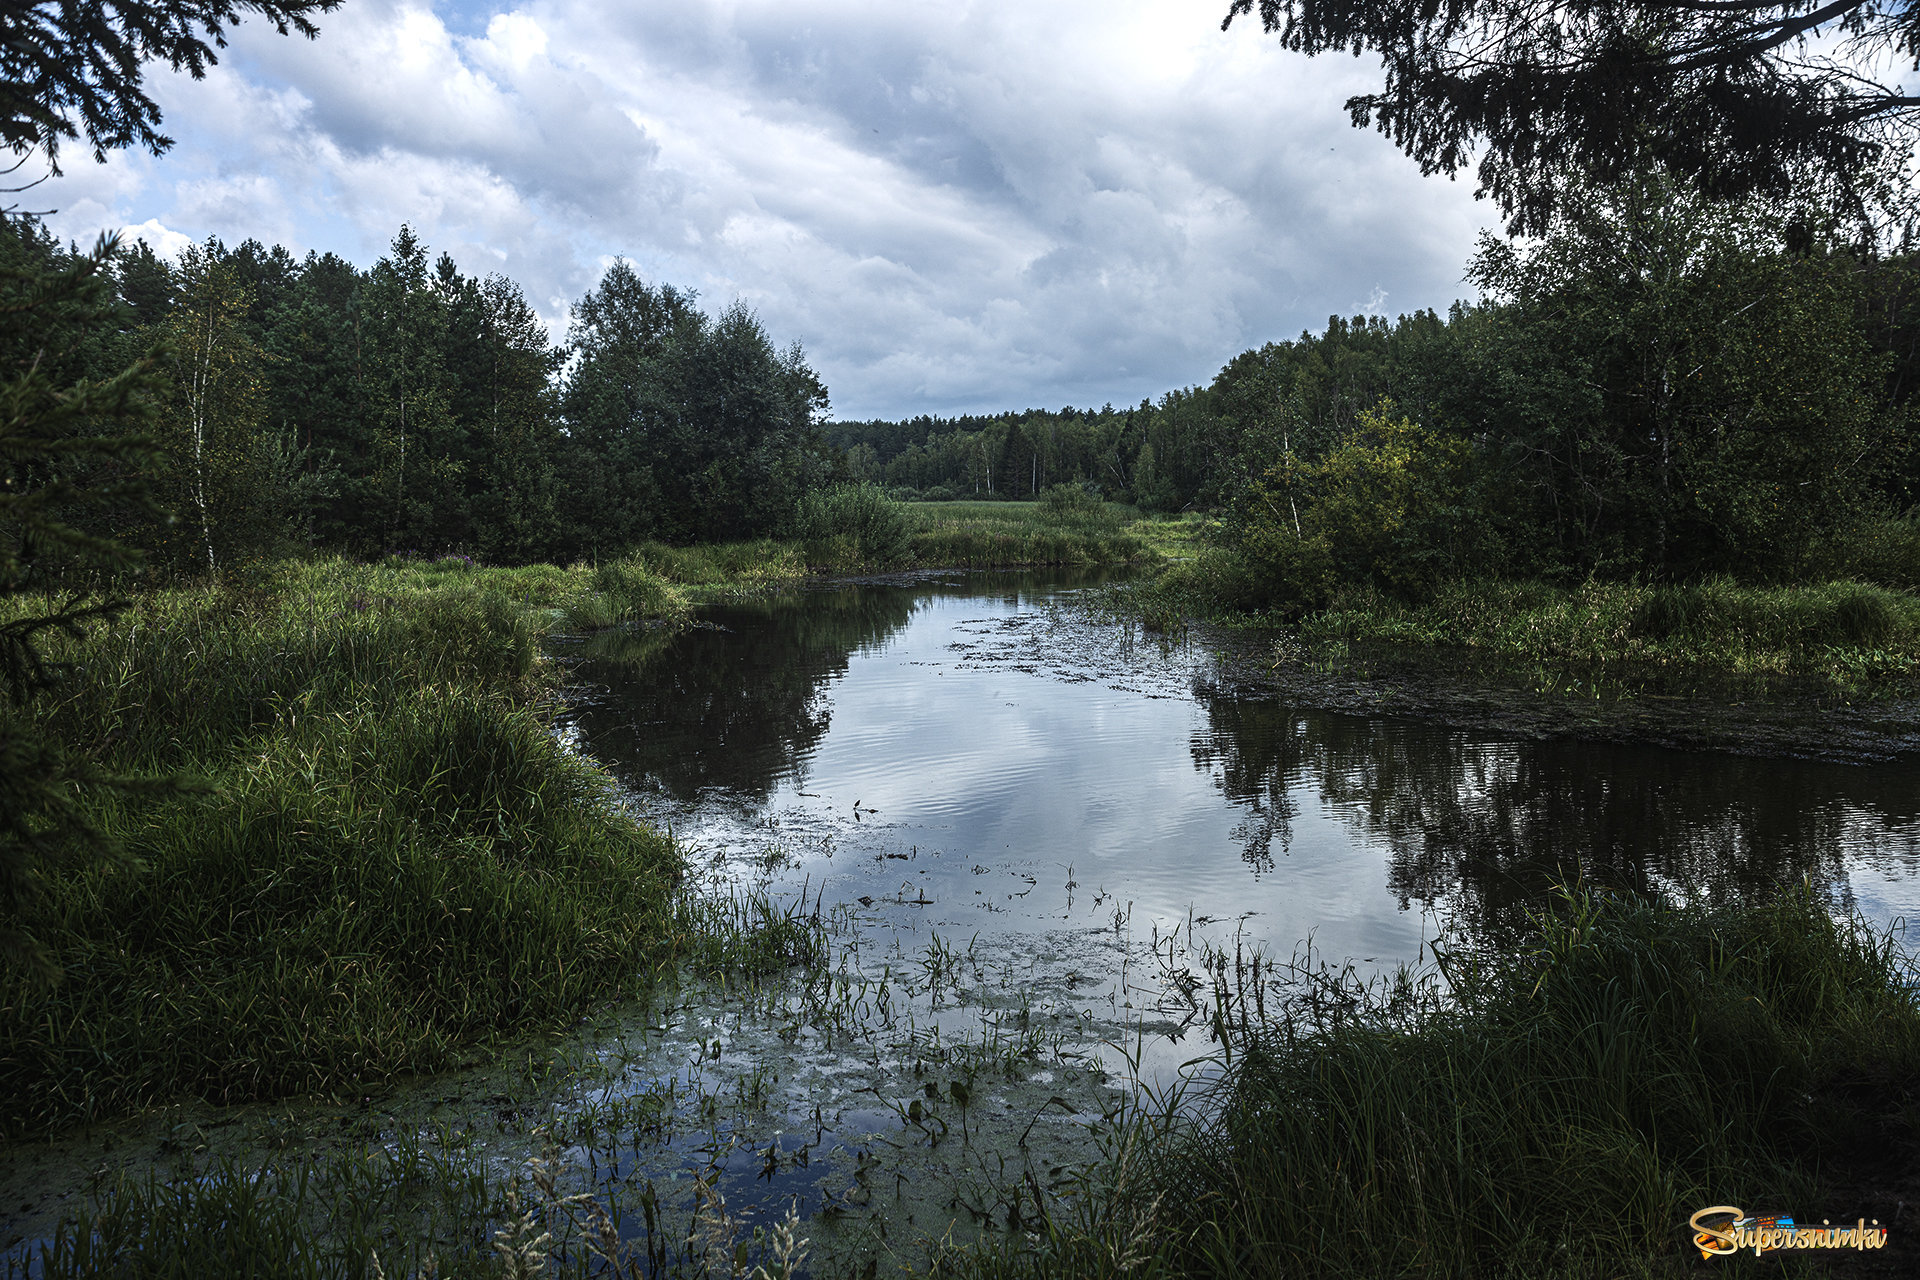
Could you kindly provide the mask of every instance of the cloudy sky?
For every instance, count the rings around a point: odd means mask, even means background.
[[[743,298],[780,342],[801,340],[843,419],[1133,401],[1207,379],[1235,352],[1347,313],[1441,307],[1467,293],[1462,268],[1492,208],[1471,198],[1471,181],[1427,177],[1377,135],[1353,130],[1340,104],[1378,79],[1374,61],[1288,55],[1247,22],[1219,31],[1227,0],[347,0],[310,43],[249,22],[203,82],[154,68],[149,83],[177,146],[163,158],[123,152],[101,166],[72,146],[65,176],[36,190],[60,234],[84,240],[101,228],[122,227],[166,252],[210,235],[332,251],[368,266],[405,221],[470,272],[510,275],[563,337],[567,308],[620,255],[650,278],[696,289],[710,310]]]

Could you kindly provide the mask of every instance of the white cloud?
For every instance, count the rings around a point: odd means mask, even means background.
[[[408,0],[359,0],[326,17],[319,42],[285,39],[252,22],[204,83],[156,71],[152,84],[178,148],[163,159],[120,155],[104,167],[78,161],[52,194],[61,232],[81,236],[106,223],[150,225],[156,236],[274,239],[370,261],[404,220],[471,270],[511,274],[556,327],[613,254],[722,306],[737,295],[759,311],[777,338],[803,340],[845,417],[1132,400],[1207,377],[1243,347],[1317,326],[1333,311],[1442,306],[1463,292],[1460,268],[1488,214],[1462,185],[1423,177],[1383,139],[1351,130],[1341,103],[1376,75],[1369,63],[1288,56],[1247,25],[1219,32],[1220,2],[982,0],[944,5],[706,0],[620,5],[564,0],[433,10]]]

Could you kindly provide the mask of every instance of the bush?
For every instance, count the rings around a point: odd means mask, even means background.
[[[1867,525],[1844,560],[1844,568],[1854,576],[1882,586],[1911,589],[1920,587],[1920,514],[1910,513],[1904,518],[1883,520]]]
[[[1080,484],[1060,483],[1051,486],[1043,492],[1039,500],[1046,515],[1057,520],[1074,518],[1103,512],[1103,504],[1096,488]]]
[[[808,493],[798,502],[791,524],[792,535],[805,546],[808,562],[841,567],[897,565],[909,560],[911,527],[901,504],[892,500],[877,486],[869,484],[843,484]]]
[[[1357,425],[1320,459],[1309,461],[1290,454],[1249,488],[1241,500],[1237,531],[1242,550],[1255,562],[1266,566],[1281,599],[1311,607],[1338,583],[1369,583],[1409,598],[1429,597],[1440,582],[1490,560],[1498,541],[1475,493],[1475,462],[1468,442],[1394,415],[1393,402],[1386,400],[1359,415]]]

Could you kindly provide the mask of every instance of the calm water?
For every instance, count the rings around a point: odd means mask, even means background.
[[[710,610],[706,627],[674,637],[614,632],[577,650],[586,696],[573,730],[635,790],[645,808],[702,851],[713,871],[856,905],[871,921],[1044,951],[1070,935],[1124,926],[1133,934],[1254,943],[1284,958],[1309,937],[1316,953],[1368,965],[1415,959],[1440,924],[1495,930],[1559,879],[1725,895],[1806,878],[1882,926],[1920,910],[1920,772],[1909,763],[1860,767],[1567,742],[1512,741],[1415,722],[1326,714],[1281,704],[1235,673],[1258,672],[1259,637],[1195,637],[1171,647],[1084,620],[1071,606],[1071,580],[980,574],[908,583],[835,586]]]

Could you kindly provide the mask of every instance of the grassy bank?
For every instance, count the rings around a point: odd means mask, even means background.
[[[686,548],[650,543],[590,570],[551,571],[563,577],[558,601],[565,624],[587,630],[641,619],[679,623],[702,601],[794,583],[812,575],[872,573],[925,568],[1002,568],[1131,564],[1157,560],[1193,526],[1174,521],[1143,520],[1133,509],[1099,501],[895,503],[866,488],[850,486],[828,491],[803,508],[791,538]]]
[[[539,628],[586,595],[586,570],[481,570],[455,561],[432,565],[286,565],[252,589],[202,588],[153,593],[83,651],[86,679],[72,682],[47,719],[57,738],[111,770],[180,774],[210,783],[211,792],[144,802],[96,798],[92,815],[143,865],[138,869],[93,866],[51,876],[20,922],[55,954],[65,978],[53,987],[13,972],[0,979],[0,1127],[17,1137],[189,1095],[218,1102],[344,1092],[405,1073],[437,1070],[527,1031],[565,1025],[597,1002],[639,992],[663,968],[690,960],[736,968],[783,964],[804,953],[810,935],[786,921],[717,932],[676,889],[681,867],[671,843],[625,814],[602,770],[568,753],[549,731],[543,706],[555,678],[535,650]]]
[[[1009,1276],[1617,1277],[1677,1273],[1688,1256],[1686,1222],[1692,1212],[1719,1203],[1816,1222],[1892,1216],[1894,1193],[1871,1205],[1873,1179],[1909,1176],[1920,1131],[1920,1005],[1912,956],[1798,893],[1755,907],[1654,905],[1576,894],[1561,899],[1514,948],[1441,952],[1440,985],[1402,978],[1367,990],[1337,976],[1305,974],[1291,994],[1264,986],[1269,971],[1220,956],[1213,975],[1230,1011],[1215,1030],[1231,1047],[1231,1070],[1193,1118],[1143,1121],[1073,1200],[1056,1202],[1042,1231],[983,1255],[947,1259],[962,1274]]]
[[[822,510],[819,531],[800,544],[808,562],[841,573],[895,568],[995,568],[1121,564],[1153,558],[1146,539],[1140,537],[1137,511],[1094,499],[1016,502],[970,501],[887,503],[870,497],[864,504],[849,497],[842,511]]]
[[[1726,579],[1662,586],[1596,581],[1564,586],[1533,582],[1476,581],[1443,583],[1424,599],[1408,600],[1365,586],[1338,588],[1322,606],[1308,611],[1272,605],[1247,566],[1231,551],[1213,547],[1146,580],[1110,588],[1105,601],[1111,612],[1175,630],[1191,618],[1226,625],[1285,626],[1299,642],[1468,648],[1501,658],[1631,670],[1696,670],[1738,676],[1807,677],[1848,693],[1894,692],[1910,688],[1920,677],[1920,596],[1909,590],[1844,579],[1801,585],[1744,585]]]
[[[1138,563],[1159,559],[1168,539],[1161,531],[1179,528],[1179,522],[1145,519],[1134,509],[1106,502],[1069,507],[1043,502],[952,502],[913,503],[908,509],[915,528],[910,540],[915,561],[931,565],[981,568],[1038,565],[1080,565]]]

